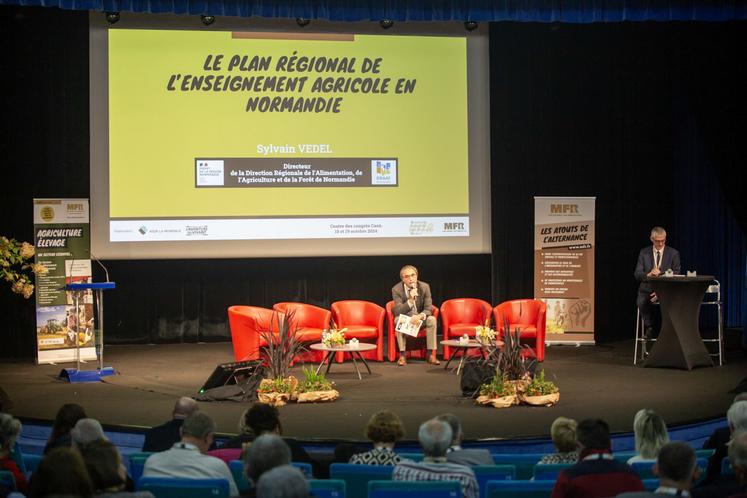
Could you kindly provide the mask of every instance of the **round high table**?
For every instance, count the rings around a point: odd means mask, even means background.
[[[690,370],[699,366],[713,366],[712,360],[702,340],[698,322],[700,305],[707,288],[714,280],[713,276],[686,277],[682,276],[660,277],[647,278],[660,303],[661,319],[661,330],[656,342],[644,364],[647,367],[670,367]]]
[[[326,361],[329,361],[325,373],[329,373],[334,357],[338,352],[349,353],[360,381],[362,378],[356,359],[356,354],[366,368],[369,374],[373,374],[366,360],[362,357],[361,352],[370,351],[376,349],[377,345],[368,343],[360,343],[356,346],[351,346],[348,342],[341,346],[329,347],[321,343],[310,344],[310,349],[317,351],[323,351],[328,352],[316,370],[317,375]]]

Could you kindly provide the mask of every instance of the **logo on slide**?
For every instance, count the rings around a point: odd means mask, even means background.
[[[372,185],[397,185],[397,160],[371,160],[371,171]]]
[[[142,234],[140,235],[145,235],[148,231],[147,227],[144,225],[137,230]]]
[[[196,182],[197,186],[224,186],[224,160],[196,160]]]

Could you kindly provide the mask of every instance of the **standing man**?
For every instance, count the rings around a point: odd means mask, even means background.
[[[657,298],[649,283],[643,281],[648,277],[660,276],[669,270],[676,274],[680,274],[681,268],[679,251],[671,247],[666,247],[666,232],[664,228],[655,226],[650,233],[651,246],[644,247],[639,253],[637,264],[634,274],[635,278],[640,282],[637,300],[637,305],[643,319],[645,337],[653,337],[653,331],[651,315],[651,303],[657,302]]]
[[[413,265],[406,265],[400,269],[401,282],[394,285],[392,289],[392,298],[394,302],[393,313],[395,318],[401,314],[410,316],[413,323],[423,319],[426,330],[426,337],[428,353],[427,362],[434,365],[441,364],[436,357],[436,318],[431,315],[432,299],[429,284],[418,280],[418,271]],[[406,338],[404,334],[396,332],[397,342],[400,354],[397,365],[403,367],[406,363],[405,353],[406,345]]]

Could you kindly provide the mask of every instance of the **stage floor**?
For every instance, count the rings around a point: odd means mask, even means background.
[[[462,419],[467,439],[548,436],[550,423],[560,415],[574,418],[601,417],[607,420],[614,432],[631,431],[633,415],[640,407],[658,411],[670,426],[723,416],[735,394],[729,393],[747,374],[747,359],[739,352],[722,367],[701,368],[691,371],[643,368],[632,366],[632,341],[604,346],[555,346],[548,348],[544,367],[547,378],[554,380],[561,390],[560,403],[552,408],[518,407],[498,409],[475,406],[472,401],[459,395],[459,378],[453,371],[412,360],[405,368],[386,362],[369,362],[374,373],[358,380],[352,363],[334,364],[329,376],[341,391],[341,399],[334,403],[290,405],[280,408],[285,435],[308,440],[364,440],[363,429],[369,416],[375,411],[386,408],[397,412],[405,422],[408,439],[416,439],[418,425],[426,419],[444,412],[454,413]],[[233,361],[231,343],[113,346],[106,348],[105,365],[114,367],[118,373],[102,383],[68,384],[55,379],[62,367],[9,361],[0,362],[0,385],[9,395],[14,405],[10,412],[19,417],[51,420],[61,404],[71,402],[83,405],[89,415],[108,425],[142,427],[156,425],[168,419],[176,396],[194,395],[218,363]],[[201,409],[216,419],[220,432],[236,433],[238,418],[248,405],[234,402],[201,403]]]

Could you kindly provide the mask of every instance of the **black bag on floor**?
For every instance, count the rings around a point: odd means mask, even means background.
[[[472,397],[476,397],[479,393],[479,389],[482,384],[490,382],[495,373],[495,366],[481,359],[467,359],[464,364],[460,381],[460,387],[463,396]]]

